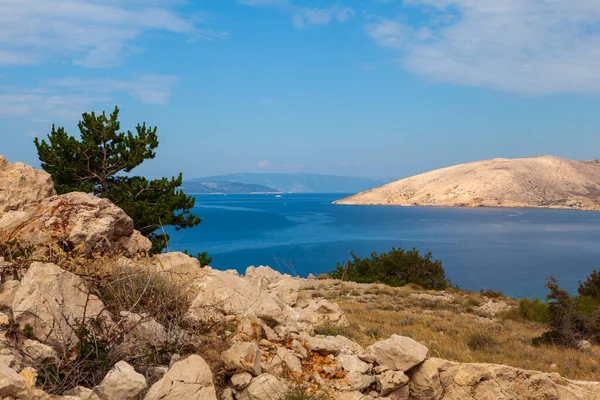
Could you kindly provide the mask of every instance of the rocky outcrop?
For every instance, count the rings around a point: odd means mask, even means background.
[[[135,371],[133,367],[124,361],[120,361],[111,369],[100,384],[94,388],[95,394],[102,400],[141,400],[147,388],[147,383],[145,377]]]
[[[81,278],[52,264],[35,262],[31,265],[14,296],[12,307],[15,322],[23,328],[28,324],[32,329],[33,335],[41,340],[57,344],[75,344],[78,340],[73,329],[86,321],[103,315],[108,318],[104,305],[97,297],[89,293]]]
[[[4,214],[0,219],[0,240],[16,239],[28,245],[47,247],[57,244],[62,247],[69,250],[80,250],[83,254],[90,255],[95,252],[124,251],[131,255],[141,251],[148,251],[151,245],[148,239],[143,237],[134,231],[133,222],[124,212],[109,201],[86,193],[73,192],[63,195],[55,196],[45,199],[38,205],[25,212],[19,211]]]
[[[19,162],[15,163],[9,163],[4,156],[0,156],[0,216],[4,213],[11,211],[24,211],[38,204],[46,198],[51,196],[56,195],[51,177],[49,174],[41,170],[37,170],[29,166]]]
[[[358,204],[420,206],[474,207],[528,207],[600,210],[600,160],[588,161],[577,161],[551,156],[515,159],[495,159],[462,164],[436,170],[400,180],[335,202],[337,204]]]
[[[147,400],[180,400],[184,399],[195,400],[217,400],[216,393],[210,368],[204,359],[197,355],[192,355],[186,359],[176,362],[166,374],[156,383],[151,387],[144,399]]]
[[[547,399],[592,400],[600,399],[600,383],[578,382],[562,378],[557,374],[550,374],[533,371],[529,371],[502,365],[488,364],[464,364],[433,358],[426,361],[420,366],[409,373],[410,379],[410,400],[451,400],[474,399],[478,400],[491,399],[501,400],[516,399],[528,400]]]
[[[122,210],[109,201],[90,194],[75,192],[57,196],[54,190],[50,175],[43,171],[34,169],[21,163],[9,164],[4,157],[0,156],[0,241],[18,240],[27,245],[37,247],[38,253],[57,245],[66,250],[79,250],[87,256],[97,252],[117,251],[130,256],[151,249],[151,242],[134,229],[133,220]]]

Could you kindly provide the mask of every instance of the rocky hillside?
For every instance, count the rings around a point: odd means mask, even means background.
[[[136,235],[127,217],[116,207],[83,194],[55,195],[44,173],[20,164],[0,163],[0,188],[20,187],[19,191],[0,190],[0,311],[0,399],[201,400],[348,400],[557,399],[600,399],[600,383],[569,380],[556,375],[493,364],[459,363],[436,358],[426,346],[408,337],[394,334],[365,346],[335,331],[351,325],[339,305],[327,299],[302,295],[306,288],[318,281],[283,275],[267,267],[249,267],[243,277],[235,271],[220,271],[200,266],[197,260],[179,252],[147,257],[147,243]]]
[[[495,159],[452,166],[407,178],[337,201],[336,204],[361,204],[415,206],[473,207],[535,207],[592,210],[600,210],[600,160],[588,161],[577,161],[551,156],[515,159]]]

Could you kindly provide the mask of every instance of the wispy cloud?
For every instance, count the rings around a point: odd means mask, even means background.
[[[423,11],[415,21],[409,21],[409,14],[392,19],[388,18],[372,19],[365,27],[366,32],[381,46],[399,49],[402,53],[399,63],[402,68],[433,80],[457,84],[530,94],[575,93],[600,93],[600,28],[600,2],[589,0],[556,1],[534,0],[479,1],[467,0],[406,0],[405,5]]]
[[[68,60],[85,67],[103,67],[121,64],[126,55],[143,50],[136,46],[136,39],[148,32],[159,32],[183,35],[187,38],[222,38],[226,33],[203,29],[199,27],[200,18],[185,16],[177,12],[179,1],[104,0],[0,0],[0,65],[13,65],[36,64],[51,60]]]
[[[298,28],[306,28],[310,26],[327,25],[334,21],[343,23],[351,19],[355,13],[351,8],[335,4],[328,7],[307,7],[297,6],[288,0],[238,0],[242,4],[255,7],[272,7],[291,15],[294,26]]]
[[[258,167],[263,168],[269,167],[270,165],[269,161],[267,160],[262,160],[264,161],[260,161],[257,163]]]
[[[127,80],[66,78],[57,80],[42,81],[38,86],[29,88],[8,86],[0,86],[0,116],[5,118],[16,117],[31,117],[46,121],[54,118],[63,119],[70,119],[77,118],[83,112],[88,111],[98,105],[107,105],[114,106],[115,100],[113,96],[123,92],[144,103],[151,104],[164,104],[170,96],[172,87],[178,79],[173,76],[151,75],[144,75]]]

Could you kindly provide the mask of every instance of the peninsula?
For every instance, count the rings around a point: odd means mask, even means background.
[[[500,158],[457,165],[428,172],[400,180],[336,201],[335,204],[378,205],[461,207],[525,207],[594,210],[600,210],[600,160],[579,161],[551,156],[542,156],[529,158],[511,159]]]

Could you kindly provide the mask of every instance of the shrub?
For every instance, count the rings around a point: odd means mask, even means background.
[[[522,318],[527,320],[536,322],[545,323],[549,322],[548,304],[539,300],[539,298],[527,299],[529,298],[524,298],[519,301],[519,313]]]
[[[556,344],[570,346],[576,346],[578,342],[583,339],[595,342],[600,342],[600,309],[597,304],[597,300],[590,296],[581,296],[573,298],[565,291],[559,287],[557,280],[553,277],[550,277],[545,285],[550,291],[546,298],[548,302],[549,330],[540,337],[533,340],[535,345],[543,343]]]
[[[587,278],[582,284],[581,280],[579,283],[578,292],[581,296],[588,296],[600,301],[600,275],[595,269]]]
[[[494,347],[497,347],[499,344],[498,340],[489,332],[474,332],[469,335],[467,339],[467,346],[472,350],[487,350]]]
[[[503,293],[499,291],[494,291],[494,290],[490,288],[486,290],[480,289],[480,294],[488,298],[498,298],[505,297]]]
[[[373,252],[369,257],[360,259],[351,251],[351,258],[345,265],[337,264],[337,268],[329,274],[334,279],[347,280],[362,283],[373,283],[378,282],[393,286],[402,286],[410,283],[419,285],[425,289],[441,290],[447,288],[450,284],[440,261],[432,261],[432,254],[428,253],[422,256],[416,248],[406,251],[401,248],[393,248],[390,252],[380,254]]]

